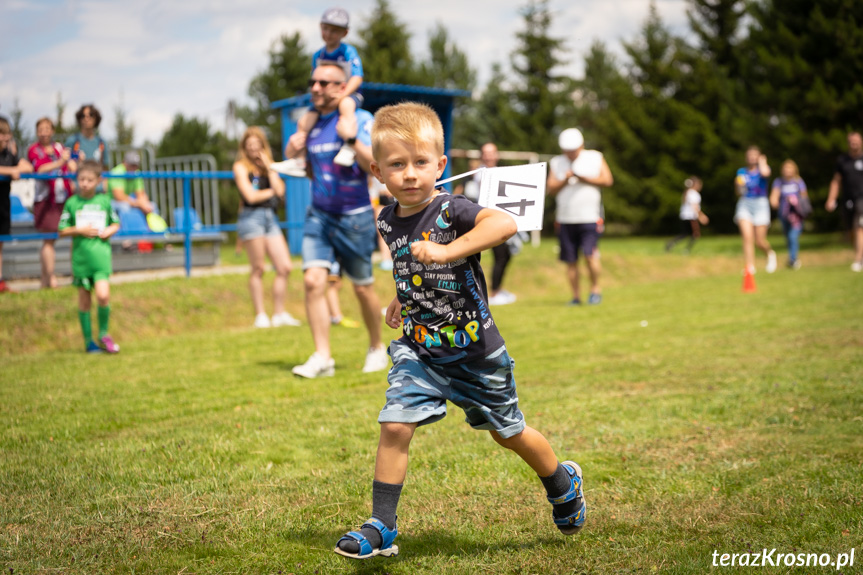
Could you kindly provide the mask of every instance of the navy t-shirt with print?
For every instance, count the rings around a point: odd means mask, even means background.
[[[463,197],[441,193],[433,199],[423,211],[407,217],[396,216],[397,204],[385,207],[378,217],[378,229],[391,250],[394,262],[393,275],[396,283],[397,295],[402,306],[403,334],[400,340],[411,346],[419,355],[434,358],[447,358],[453,361],[468,361],[484,358],[505,344],[490,313],[487,301],[487,288],[480,262],[480,253],[445,264],[432,264],[427,266],[415,260],[411,253],[411,244],[417,241],[428,240],[440,244],[448,244],[473,229],[477,215],[482,208]]]

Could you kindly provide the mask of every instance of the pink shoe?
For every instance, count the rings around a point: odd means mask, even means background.
[[[102,348],[108,353],[118,353],[120,350],[119,346],[113,340],[109,334],[99,339],[99,343]]]

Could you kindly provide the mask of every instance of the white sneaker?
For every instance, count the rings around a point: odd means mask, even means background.
[[[513,304],[516,300],[516,296],[508,292],[501,290],[495,295],[490,297],[488,301],[489,305],[496,305],[494,306]]]
[[[269,317],[265,313],[261,313],[255,317],[254,326],[256,328],[270,328],[272,324]]]
[[[362,370],[365,373],[381,371],[388,369],[389,365],[389,358],[385,347],[379,348],[370,348],[367,354],[364,366]]]
[[[280,173],[296,177],[307,177],[306,168],[306,163],[304,159],[300,157],[270,164],[270,168]]]
[[[851,264],[851,271],[854,272],[859,272],[863,271],[863,262],[855,262]]]
[[[765,268],[766,273],[774,273],[777,268],[777,257],[775,252],[771,250],[767,255],[767,262]]]
[[[335,371],[334,367],[335,363],[333,358],[328,359],[324,359],[315,352],[309,358],[304,364],[296,366],[292,368],[292,373],[298,376],[310,379],[320,377],[326,377],[333,376]]]
[[[289,313],[285,311],[272,317],[272,327],[291,326],[301,326],[301,321],[295,318]]]
[[[356,153],[352,146],[348,144],[344,144],[339,151],[333,160],[335,164],[350,168],[356,161]]]

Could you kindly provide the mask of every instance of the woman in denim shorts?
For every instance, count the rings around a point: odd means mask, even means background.
[[[247,253],[251,265],[249,287],[255,314],[254,326],[259,328],[300,325],[299,321],[284,309],[287,281],[292,265],[286,239],[278,224],[277,209],[285,196],[285,184],[276,172],[268,168],[272,162],[272,154],[263,130],[258,127],[249,127],[242,137],[233,171],[236,185],[239,191],[242,205],[237,224],[237,234]],[[272,319],[265,313],[262,276],[265,270],[265,256],[268,256],[276,271],[273,287],[273,314]]]
[[[773,273],[777,266],[776,255],[767,240],[767,232],[771,219],[771,212],[768,196],[771,171],[766,158],[757,146],[750,146],[746,152],[746,166],[738,170],[735,180],[735,189],[739,197],[735,211],[734,220],[741,233],[745,263],[745,273],[755,274],[755,250],[756,246],[767,255],[766,272]]]

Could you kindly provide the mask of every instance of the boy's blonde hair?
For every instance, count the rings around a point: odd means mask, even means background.
[[[94,160],[90,159],[86,159],[79,163],[77,173],[79,174],[82,172],[90,172],[98,177],[96,178],[101,177],[102,169],[102,164]]]
[[[48,123],[53,131],[55,128],[54,123],[52,119],[46,116],[42,117],[37,120],[36,125],[37,131],[39,126],[43,123]]]
[[[379,109],[375,115],[371,133],[372,153],[376,160],[379,156],[381,146],[385,141],[394,139],[416,145],[421,144],[432,145],[438,155],[444,155],[444,134],[442,125],[438,116],[432,108],[425,104],[413,102],[406,102],[398,104],[385,106]]]

